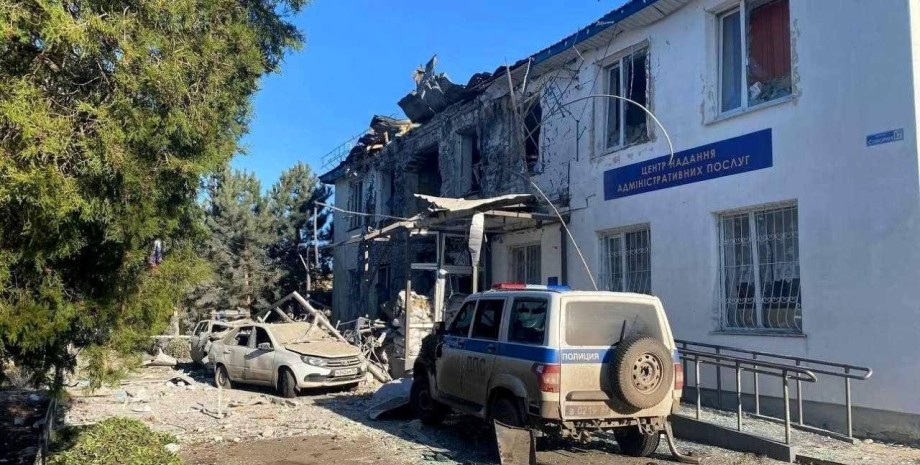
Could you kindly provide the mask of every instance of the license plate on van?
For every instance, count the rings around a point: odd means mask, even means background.
[[[333,376],[335,377],[352,376],[357,375],[359,371],[358,368],[347,368],[345,369],[340,369],[335,371]]]

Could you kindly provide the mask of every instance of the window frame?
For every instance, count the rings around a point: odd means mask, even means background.
[[[629,98],[627,94],[627,84],[624,79],[626,60],[635,55],[641,53],[645,54],[646,91],[647,95],[645,106],[650,109],[652,96],[651,84],[650,47],[648,41],[644,41],[627,48],[605,59],[600,65],[604,72],[604,89],[606,94]],[[645,136],[640,140],[630,143],[626,143],[626,106],[632,104],[621,99],[608,98],[603,99],[603,141],[602,146],[605,152],[609,152],[624,149],[629,147],[646,143],[652,140],[652,127],[649,116],[643,111],[645,118]],[[610,100],[616,101],[618,116],[618,134],[617,143],[609,145]],[[610,73],[615,67],[618,72],[619,88],[616,93],[611,91]]]
[[[550,299],[539,297],[521,296],[510,299],[510,305],[507,319],[508,323],[504,333],[504,340],[509,343],[533,346],[545,346],[547,343],[547,338],[549,319]],[[512,331],[515,320],[517,304],[519,301],[526,302],[539,302],[545,304],[542,338],[541,342],[528,342],[512,339]]]
[[[473,318],[470,327],[468,334],[468,338],[482,341],[497,342],[502,340],[503,330],[505,326],[504,321],[506,315],[505,310],[508,298],[498,297],[484,297],[477,300]],[[499,315],[496,319],[497,326],[496,330],[496,334],[494,338],[489,338],[475,335],[475,330],[480,319],[484,305],[481,305],[485,302],[500,302],[501,305],[498,310]]]
[[[719,294],[718,305],[720,313],[719,322],[719,332],[735,334],[789,336],[804,336],[804,311],[802,307],[801,268],[801,253],[799,239],[799,233],[801,226],[799,219],[799,207],[797,202],[782,202],[716,213],[718,236],[718,282]],[[761,275],[761,259],[758,239],[764,234],[757,228],[756,216],[760,214],[780,212],[788,209],[794,209],[795,224],[796,228],[795,233],[796,266],[799,283],[797,298],[798,312],[798,323],[788,328],[772,328],[764,325],[763,286]],[[726,284],[725,230],[724,221],[727,217],[746,216],[753,283],[754,287],[753,298],[753,325],[749,326],[738,325],[730,326]],[[793,311],[793,322],[797,312]]]
[[[465,302],[458,311],[445,330],[445,336],[454,337],[468,338],[470,337],[478,306],[478,299]],[[467,305],[471,305],[472,310],[471,311],[472,315],[470,319],[470,322],[465,335],[457,335],[452,333],[464,309]]]
[[[621,292],[639,292],[629,287],[629,276],[632,271],[628,269],[628,254],[626,237],[628,234],[641,233],[647,234],[648,242],[647,251],[648,257],[648,295],[652,294],[651,239],[651,229],[649,224],[642,224],[601,232],[599,235],[600,246],[599,261],[599,268],[602,272],[602,276],[612,275],[610,264],[609,249],[607,248],[610,240],[615,238],[619,240],[620,246],[619,257],[621,273],[620,286]],[[606,290],[610,290],[610,286],[606,286],[609,278],[604,281]]]
[[[534,243],[521,244],[509,246],[508,250],[510,258],[509,263],[510,267],[509,280],[514,282],[518,282],[517,277],[517,267],[516,252],[520,250],[524,251],[524,279],[522,282],[525,284],[542,284],[542,244],[539,242],[532,242]],[[537,250],[536,256],[538,261],[536,269],[538,276],[537,281],[532,283],[527,281],[527,271],[530,267],[527,250],[535,246]]]
[[[716,52],[717,67],[716,74],[716,120],[791,100],[795,94],[795,84],[790,78],[790,91],[789,95],[761,102],[750,106],[748,79],[748,69],[750,61],[748,47],[748,5],[751,0],[737,0],[733,4],[715,12]],[[724,111],[722,107],[723,87],[723,57],[724,19],[735,12],[739,13],[741,50],[740,103],[738,107]],[[792,49],[793,44],[790,37],[790,57],[793,53]],[[790,62],[790,77],[794,71]],[[791,2],[787,2],[787,8],[791,8]],[[790,10],[790,32],[792,19]]]
[[[349,182],[349,190],[347,204],[347,210],[354,212],[365,213],[364,211],[364,180],[360,179]],[[351,214],[348,218],[348,231],[358,229],[364,226],[366,217],[362,215]],[[356,191],[358,195],[355,195]]]

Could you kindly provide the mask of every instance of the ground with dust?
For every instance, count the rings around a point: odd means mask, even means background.
[[[464,416],[452,416],[440,428],[425,427],[405,412],[377,421],[368,420],[367,411],[372,404],[370,386],[356,392],[310,392],[291,400],[278,398],[270,389],[243,387],[219,392],[212,386],[208,373],[191,365],[183,365],[179,368],[189,375],[185,381],[173,378],[182,372],[167,368],[146,368],[123,382],[121,386],[90,392],[78,387],[70,389],[73,395],[64,420],[71,425],[93,423],[111,416],[126,416],[140,419],[155,429],[176,435],[184,460],[190,464],[248,464],[287,465],[389,463],[393,464],[450,463],[495,463],[489,431],[482,422]],[[851,445],[834,440],[796,431],[792,437],[810,456],[850,464],[920,464],[920,450],[875,443]],[[539,463],[549,465],[585,465],[617,463],[643,465],[671,463],[664,442],[651,459],[637,459],[619,456],[614,442],[595,440],[586,444],[570,443],[543,445],[538,455]],[[715,465],[741,464],[746,465],[780,463],[764,458],[681,441],[679,446],[693,455],[708,457],[704,463]],[[745,425],[769,436],[783,431],[778,425],[746,419]],[[731,416],[709,412],[709,420],[731,425],[735,421]],[[218,397],[223,401],[218,413]]]

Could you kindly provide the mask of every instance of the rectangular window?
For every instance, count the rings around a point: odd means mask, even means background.
[[[453,336],[467,337],[473,318],[476,301],[469,301],[464,304],[452,322],[446,334]]]
[[[465,168],[464,175],[468,177],[469,186],[469,193],[478,193],[481,186],[481,179],[482,175],[481,168],[481,156],[478,138],[475,132],[461,134],[461,154]]]
[[[529,104],[530,106],[524,119],[524,127],[525,153],[528,172],[533,173],[537,172],[540,159],[540,148],[541,126],[543,116],[539,96],[536,96],[534,101]]]
[[[491,340],[497,340],[499,335],[505,299],[484,299],[479,301],[475,319],[472,330],[471,338]]]
[[[602,272],[600,276],[603,287],[609,291],[651,294],[650,239],[650,231],[647,227],[636,230],[606,235],[601,238],[601,260]]]
[[[510,327],[508,333],[508,341],[513,342],[527,344],[541,345],[545,343],[546,318],[548,303],[547,299],[531,298],[515,298],[512,306],[510,322]]]
[[[354,212],[359,212],[364,213],[364,198],[363,181],[357,181],[349,184],[349,191],[347,205],[347,210]],[[348,229],[351,230],[361,227],[364,223],[364,216],[356,215],[350,215],[348,218]]]
[[[721,254],[720,258],[723,318],[723,329],[802,333],[802,316],[798,238],[798,221],[797,206],[784,207],[723,215],[719,217]]]
[[[607,94],[624,97],[646,107],[648,106],[648,62],[647,47],[629,54],[618,60],[606,70],[607,80]],[[634,104],[620,99],[608,98],[606,113],[606,148],[623,147],[649,141],[647,112]]]
[[[512,280],[515,282],[529,284],[541,284],[541,248],[539,244],[520,247],[511,248],[511,260]]]
[[[657,338],[661,337],[661,326],[654,306],[649,304],[617,302],[599,302],[578,301],[565,304],[565,341],[568,346],[603,346],[607,347],[617,344],[626,337],[638,333],[647,335]]]
[[[718,15],[719,69],[720,108],[722,112],[751,107],[790,95],[792,91],[791,74],[791,46],[789,0],[742,0],[741,6]]]

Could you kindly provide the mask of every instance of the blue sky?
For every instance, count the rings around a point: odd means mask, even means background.
[[[304,49],[288,56],[280,73],[264,79],[254,101],[254,113],[249,134],[242,139],[248,153],[234,159],[233,166],[257,173],[266,190],[284,169],[303,160],[318,172],[321,157],[352,136],[365,130],[373,114],[403,116],[396,102],[413,88],[411,72],[437,53],[439,71],[446,72],[454,82],[465,83],[475,72],[492,71],[502,64],[515,62],[567,36],[622,4],[623,0],[468,0],[462,2],[407,0],[315,0],[294,20],[307,37]]]

